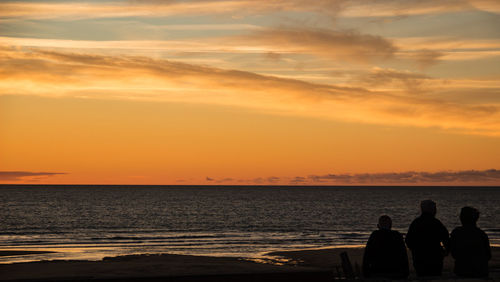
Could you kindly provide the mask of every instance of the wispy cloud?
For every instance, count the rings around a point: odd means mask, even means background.
[[[170,52],[221,53],[254,53],[271,54],[275,56],[282,54],[294,54],[313,55],[332,60],[356,62],[367,62],[387,59],[393,56],[397,49],[391,41],[379,36],[364,34],[354,30],[329,30],[317,28],[291,27],[270,28],[254,27],[251,32],[247,32],[243,35],[227,36],[215,36],[204,38],[202,42],[198,39],[168,40],[138,40],[104,41],[73,40],[29,38],[0,37],[0,43],[11,45],[35,47],[79,49],[105,49],[131,51],[136,50],[161,50]]]
[[[475,60],[485,58],[500,57],[500,40],[496,39],[475,39],[471,38],[437,37],[432,36],[430,37],[422,37],[392,38],[391,40],[398,49],[396,56],[403,59],[414,60],[420,68],[425,68],[433,65],[441,61],[454,61]]]
[[[356,0],[352,1],[344,1],[340,15],[344,17],[403,17],[419,15],[426,15],[450,13],[469,11],[481,11],[493,13],[500,13],[500,5],[498,1],[494,0],[444,0],[440,1],[426,0],[410,0],[406,1],[390,0],[378,0],[369,2],[361,0]]]
[[[280,28],[272,28],[256,30],[254,33],[246,36],[233,37],[231,41],[239,42],[259,46],[269,47],[282,52],[292,52],[306,54],[314,54],[319,56],[338,60],[357,61],[370,61],[390,58],[394,54],[397,49],[390,41],[379,36],[364,34],[351,30],[339,30],[335,31],[315,28],[284,27]]]
[[[22,181],[31,180],[34,178],[45,178],[57,175],[62,175],[68,173],[56,172],[39,172],[17,171],[0,171],[0,181]]]
[[[441,58],[446,54],[442,52],[434,50],[423,49],[417,51],[410,55],[417,63],[420,68],[423,68],[436,64],[439,60]]]
[[[404,95],[383,91],[372,91],[359,87],[344,87],[313,83],[292,79],[288,79],[242,71],[223,69],[164,60],[158,60],[146,57],[111,56],[63,52],[38,49],[22,49],[3,46],[0,50],[0,62],[2,66],[0,73],[0,94],[26,94],[56,97],[63,96],[111,99],[136,99],[156,101],[182,102],[227,105],[251,108],[274,114],[304,116],[355,122],[426,127],[439,127],[465,133],[500,135],[500,113],[498,105],[494,103],[473,105],[419,95]]]
[[[402,71],[391,69],[374,68],[368,73],[362,74],[356,79],[359,84],[366,85],[370,87],[371,89],[375,88],[388,89],[404,89],[412,93],[417,93],[421,91],[424,86],[423,84],[433,80],[433,78],[423,74],[406,71]]]
[[[500,14],[500,4],[494,0],[447,0],[443,1],[421,0],[402,1],[392,0],[380,0],[368,2],[361,0],[348,1],[342,0],[316,0],[313,6],[310,1],[298,0],[213,0],[203,1],[197,0],[195,1],[113,1],[69,3],[61,2],[31,2],[25,3],[13,1],[1,1],[0,8],[3,17],[12,17],[38,19],[70,19],[93,18],[142,17],[161,17],[179,15],[226,15],[232,17],[238,17],[285,11],[294,12],[314,12],[331,16],[356,17],[396,17],[427,14],[435,14],[477,10]]]
[[[82,40],[6,37],[0,37],[0,44],[7,45],[78,50],[90,49],[95,50],[102,50],[116,53],[149,55],[161,52],[167,54],[213,54],[212,59],[216,58],[218,54],[261,54],[267,58],[279,58],[283,59],[290,55],[314,56],[329,63],[361,63],[365,65],[386,62],[408,62],[423,70],[440,62],[473,60],[500,57],[500,40],[492,39],[468,39],[425,37],[417,38],[389,38],[361,33],[355,30],[330,30],[319,28],[290,26],[273,28],[260,27],[256,26],[252,28],[242,29],[242,34],[229,36],[209,36],[201,40],[197,38],[189,38],[170,40]]]
[[[0,3],[0,9],[3,17],[10,17],[44,19],[68,19],[124,17],[157,17],[187,15],[224,15],[235,17],[282,11],[314,11],[329,14],[337,12],[340,8],[339,4],[341,1],[318,0],[312,5],[306,1],[300,0],[294,0],[290,1],[282,0],[251,1],[241,0],[233,1],[229,0],[217,1],[204,1],[196,0],[193,1],[115,1],[67,3],[61,2],[36,2],[32,3],[10,2],[4,2]]]
[[[445,79],[433,77],[422,73],[405,70],[399,70],[388,68],[383,68],[375,67],[370,70],[365,72],[361,71],[349,74],[352,79],[349,83],[362,86],[374,91],[380,91],[403,92],[409,95],[422,95],[429,98],[433,97],[445,100],[461,101],[463,103],[479,105],[483,103],[488,104],[497,104],[500,102],[497,96],[500,91],[497,81],[495,77],[479,79],[467,79],[463,78],[455,79]]]
[[[361,0],[349,2],[348,0],[342,12],[342,16],[349,17],[396,17],[429,14],[437,14],[477,9],[470,4],[469,1],[463,0],[446,0],[437,2],[430,0],[412,0],[408,1],[386,0],[381,0],[373,1],[369,3]]]

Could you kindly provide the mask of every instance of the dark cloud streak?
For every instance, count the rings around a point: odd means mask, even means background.
[[[206,180],[211,182],[228,184],[251,185],[323,185],[323,186],[334,185],[432,185],[500,185],[500,170],[492,169],[487,170],[474,170],[452,171],[427,172],[421,171],[394,172],[380,173],[336,174],[316,175],[288,177],[279,177],[273,176],[265,178],[261,177],[250,179],[238,179],[230,178],[214,179]]]
[[[43,177],[51,177],[51,176],[67,174],[68,173],[58,172],[38,172],[16,171],[0,171],[0,181],[16,181],[27,180],[27,179],[32,181],[34,176],[36,180],[40,180],[42,176]]]
[[[427,172],[417,172],[413,171],[405,172],[380,173],[348,174],[309,175],[308,179],[315,183],[330,183],[363,184],[420,184],[443,183],[460,183],[483,182],[493,182],[500,183],[500,170],[491,169],[481,171],[477,170],[455,171]]]

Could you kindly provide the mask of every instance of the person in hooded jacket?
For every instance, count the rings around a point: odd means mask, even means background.
[[[481,229],[477,227],[477,222],[479,218],[479,211],[472,207],[462,207],[460,215],[460,219],[462,226],[456,228],[452,231],[450,239],[450,248],[451,254],[455,260],[454,273],[459,276],[466,277],[488,277],[488,262],[491,258],[491,249],[488,237]]]
[[[413,264],[418,277],[429,276],[441,276],[443,267],[443,263],[444,257],[448,254],[449,234],[445,226],[435,217],[436,213],[436,203],[431,200],[426,200],[421,202],[421,215],[414,220],[411,224],[405,238],[406,244],[411,251],[413,260]]]
[[[363,260],[363,273],[364,277],[369,278],[405,279],[408,277],[409,273],[408,258],[405,243],[402,236],[399,232],[391,230],[392,224],[391,217],[384,215],[379,218],[378,229],[371,234],[365,248]]]

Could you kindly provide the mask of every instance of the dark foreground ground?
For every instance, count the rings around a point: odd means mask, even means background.
[[[329,249],[277,252],[268,254],[272,257],[277,256],[290,259],[283,265],[275,265],[233,258],[190,256],[165,254],[161,255],[139,255],[108,258],[101,261],[51,261],[24,263],[6,264],[0,265],[0,281],[164,281],[307,281],[330,281],[342,275],[340,253],[344,251],[348,253],[353,266],[361,264],[363,248],[329,248]],[[493,258],[490,263],[491,279],[457,279],[452,272],[453,260],[448,257],[445,262],[445,269],[442,277],[437,277],[429,280],[442,281],[500,281],[500,248],[494,248]],[[0,255],[19,255],[22,253],[14,253],[0,252]],[[410,280],[417,280],[413,271],[410,276]]]

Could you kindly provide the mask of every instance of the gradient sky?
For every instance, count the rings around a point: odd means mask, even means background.
[[[0,183],[133,184],[283,184],[322,185],[351,184],[464,185],[500,185],[500,104],[500,0],[446,0],[442,1],[354,0],[243,0],[47,1],[0,1]]]

